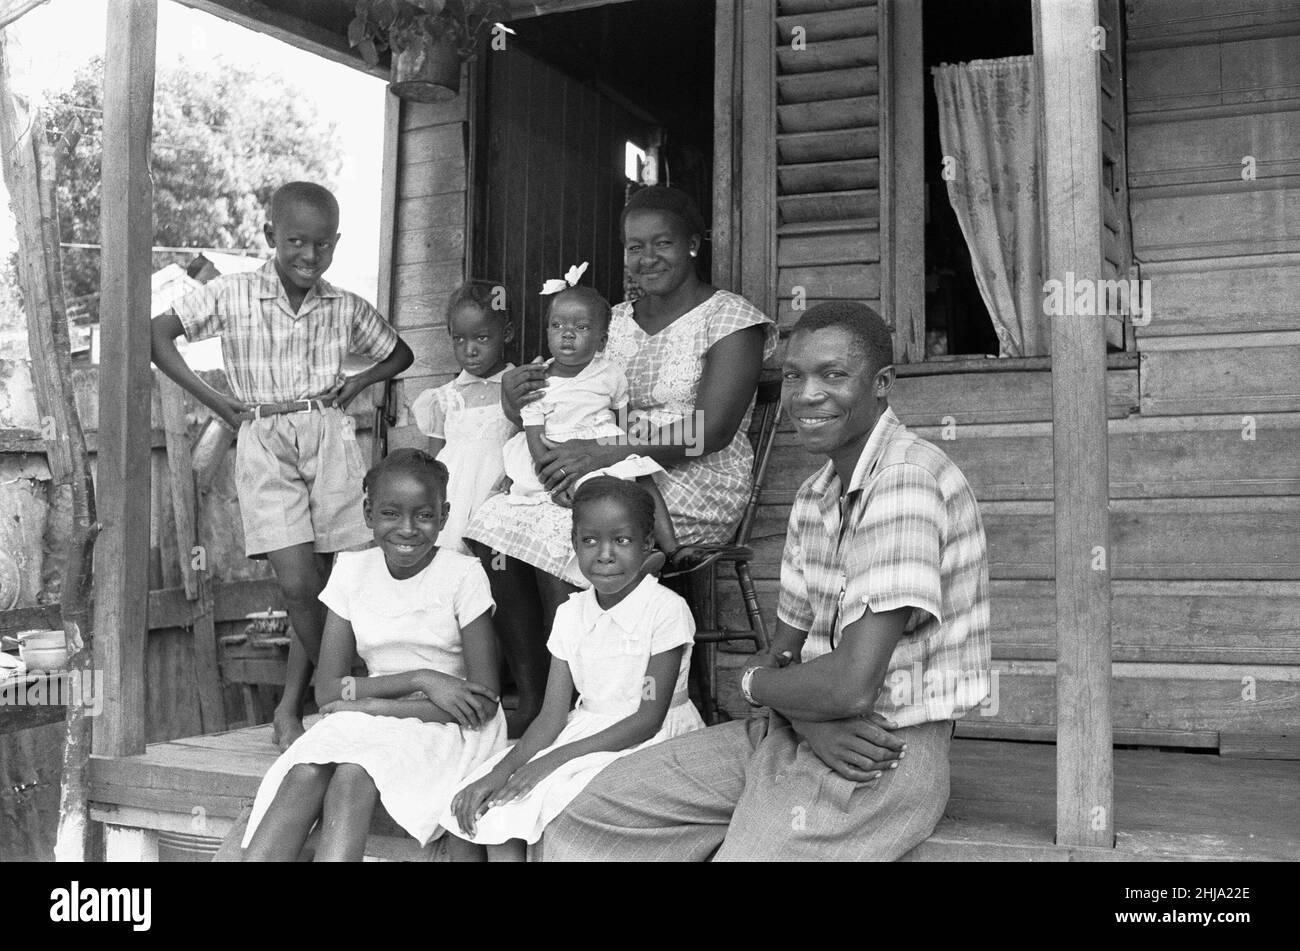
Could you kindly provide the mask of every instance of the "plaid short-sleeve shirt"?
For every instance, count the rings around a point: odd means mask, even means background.
[[[990,687],[988,571],[985,535],[974,495],[960,470],[936,446],[912,434],[888,409],[873,428],[840,506],[841,483],[830,462],[802,485],[792,508],[782,563],[778,617],[809,634],[801,656],[805,662],[834,649],[844,628],[870,610],[876,614],[908,606],[913,609],[894,652],[874,710],[900,727],[960,717],[983,701]]]
[[[367,301],[355,294],[337,288],[322,279],[310,289],[295,315],[272,260],[256,271],[219,276],[172,305],[189,341],[220,336],[226,372],[235,395],[247,403],[272,403],[314,398],[330,390],[338,381],[344,358],[351,352],[379,361],[393,353],[399,335]]]

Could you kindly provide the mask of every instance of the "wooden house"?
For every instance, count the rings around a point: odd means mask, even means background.
[[[1300,847],[1294,799],[1300,700],[1300,312],[1293,298],[1300,281],[1300,9],[1280,0],[1040,0],[967,5],[1028,39],[1042,112],[1044,274],[1150,279],[1150,320],[1055,319],[1049,356],[926,358],[927,218],[944,199],[926,168],[926,52],[954,11],[940,0],[510,0],[514,38],[467,67],[459,97],[436,105],[387,100],[380,302],[418,355],[398,402],[453,375],[451,348],[440,322],[447,293],[468,276],[502,280],[515,296],[584,259],[598,288],[617,300],[624,284],[616,237],[626,155],[651,155],[711,207],[713,283],[742,293],[788,328],[808,301],[865,299],[895,322],[899,415],[955,458],[978,493],[991,552],[995,702],[958,724],[949,815],[914,858],[1294,858]],[[131,452],[149,438],[147,413],[126,403],[100,425],[101,537],[97,568],[96,665],[108,671],[110,705],[96,723],[91,814],[105,825],[109,857],[157,857],[160,836],[222,838],[245,806],[273,755],[263,732],[246,731],[144,744],[146,604],[139,516],[149,496],[130,490],[148,477]],[[105,314],[135,315],[104,330],[102,392],[131,393],[148,377],[148,328],[143,319],[150,245],[146,156],[135,131],[149,114],[154,0],[112,0],[105,134],[105,225],[131,237],[105,264]],[[368,69],[346,44],[347,0],[182,1],[358,69]],[[786,509],[814,462],[780,434],[755,538],[764,610],[773,612]],[[519,314],[524,359],[541,347],[537,316],[526,303]],[[406,854],[397,842],[376,837],[375,854]]]

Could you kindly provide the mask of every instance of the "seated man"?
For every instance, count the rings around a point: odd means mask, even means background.
[[[603,770],[548,829],[542,844],[547,860],[894,860],[924,840],[940,820],[949,795],[949,747],[954,721],[983,701],[990,683],[988,576],[985,538],[974,495],[960,471],[938,448],[907,431],[887,405],[894,378],[890,332],[878,315],[865,305],[835,301],[806,312],[792,332],[783,368],[783,404],[805,449],[828,458],[826,465],[803,484],[793,505],[783,557],[777,631],[769,654],[757,656],[741,675],[741,691],[767,714],[698,731],[627,756]]]

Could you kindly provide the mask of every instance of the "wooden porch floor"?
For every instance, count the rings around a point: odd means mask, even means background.
[[[1116,750],[1114,760],[1117,843],[1115,850],[1054,847],[1055,746],[1046,744],[957,739],[952,746],[952,793],[945,817],[932,837],[907,858],[917,861],[986,860],[1300,860],[1300,762],[1232,759],[1206,754]],[[143,755],[119,758],[94,757],[91,770],[93,818],[119,826],[214,839],[223,838],[256,793],[259,781],[276,757],[268,725],[150,745]],[[374,831],[374,855],[401,859],[432,858],[391,827]]]

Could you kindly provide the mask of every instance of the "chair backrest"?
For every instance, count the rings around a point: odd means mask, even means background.
[[[751,475],[751,491],[736,532],[735,545],[747,545],[753,528],[780,416],[781,381],[779,377],[761,379],[757,387],[754,416],[758,423],[754,440],[754,457]]]
[[[372,465],[375,465],[388,454],[388,434],[390,427],[397,425],[396,380],[388,379],[382,383],[382,388],[375,396],[375,412],[372,433]]]

